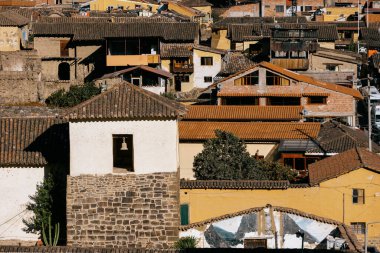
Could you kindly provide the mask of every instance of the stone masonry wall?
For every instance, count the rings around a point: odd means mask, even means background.
[[[131,173],[125,174],[110,174],[102,176],[84,175],[73,177],[69,176],[67,186],[67,245],[77,247],[110,247],[163,248],[171,247],[178,238],[179,218],[179,181],[177,173],[158,173],[137,175]]]

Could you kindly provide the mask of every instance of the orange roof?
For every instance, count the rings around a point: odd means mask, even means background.
[[[380,156],[375,153],[369,151],[364,148],[355,148],[322,160],[315,163],[309,165],[309,179],[311,185],[315,185],[319,183],[339,176],[360,168],[366,168],[376,172],[380,174]]]
[[[303,96],[299,93],[264,93],[254,92],[250,92],[240,91],[242,92],[225,91],[221,90],[217,95],[219,97],[244,97],[248,96],[253,97],[301,97]]]
[[[191,119],[212,120],[237,120],[241,121],[248,120],[273,120],[277,121],[286,120],[300,120],[302,117],[301,113],[302,113],[303,106],[227,106],[203,105],[201,106],[189,106],[187,114],[183,118],[187,120]]]
[[[363,99],[363,98],[359,91],[354,89],[345,87],[331,83],[320,81],[308,76],[297,73],[275,65],[271,63],[267,62],[261,62],[256,65],[244,70],[238,72],[225,78],[220,80],[213,85],[220,83],[237,76],[251,69],[253,69],[259,66],[288,77],[297,81],[302,82],[308,83],[319,87],[349,95],[354,97],[358,99]]]
[[[211,138],[215,138],[215,130],[219,129],[230,132],[244,140],[276,141],[286,139],[309,139],[309,137],[316,138],[318,135],[320,128],[320,123],[305,123],[283,122],[213,122],[179,121],[179,136],[180,140],[206,140]]]

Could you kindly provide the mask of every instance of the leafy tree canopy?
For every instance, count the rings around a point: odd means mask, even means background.
[[[242,180],[246,179],[257,180],[293,180],[295,177],[295,173],[288,167],[286,167],[281,164],[264,160],[258,160],[249,154],[245,143],[231,133],[219,130],[215,131],[216,137],[205,142],[203,151],[196,156],[194,160],[194,170],[196,179],[201,180]]]
[[[89,99],[94,96],[100,94],[101,90],[100,88],[96,87],[94,83],[85,83],[84,85],[72,86],[70,87],[69,91],[65,91],[64,89],[61,89],[55,92],[49,96],[46,100],[47,105],[57,107],[71,107],[76,105],[84,101]]]

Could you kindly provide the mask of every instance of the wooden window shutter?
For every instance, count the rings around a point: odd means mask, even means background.
[[[69,41],[67,40],[61,40],[60,43],[60,53],[61,57],[69,57],[69,48],[68,50],[67,45]]]
[[[187,204],[181,204],[180,209],[180,215],[181,221],[181,225],[188,225],[189,223],[189,205]]]

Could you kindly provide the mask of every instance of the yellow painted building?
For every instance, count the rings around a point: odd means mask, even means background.
[[[194,223],[252,208],[261,207],[267,205],[278,206],[297,209],[303,212],[338,221],[351,226],[357,234],[358,239],[362,241],[364,237],[365,224],[376,222],[380,222],[380,156],[362,149],[353,149],[315,163],[310,168],[310,185],[282,187],[276,189],[275,182],[267,187],[245,187],[243,183],[234,189],[226,187],[215,187],[218,183],[214,182],[212,187],[206,187],[203,181],[202,187],[181,187],[180,198],[181,204],[187,204],[189,209],[189,222]],[[370,244],[380,246],[380,224],[368,225]]]
[[[358,12],[358,8],[356,7],[343,7],[345,8],[339,7],[326,7],[326,10],[324,14],[323,15],[323,21],[339,21],[337,20],[342,19],[346,20],[347,17],[356,13],[354,12]]]
[[[153,4],[144,2],[127,0],[95,0],[90,2],[90,10],[93,11],[107,11],[109,6],[110,7],[112,6],[113,9],[117,9],[122,7],[125,10],[132,10],[139,9],[148,10],[154,13],[156,13],[159,6],[158,4]]]

